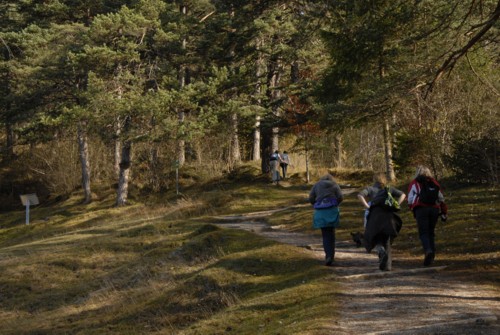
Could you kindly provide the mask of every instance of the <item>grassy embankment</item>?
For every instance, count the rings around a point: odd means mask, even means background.
[[[269,241],[248,232],[220,229],[210,224],[214,215],[259,211],[303,202],[310,188],[298,176],[286,187],[276,187],[259,178],[253,179],[248,170],[238,178],[202,184],[186,189],[183,199],[165,195],[162,199],[147,198],[148,205],[137,203],[125,208],[113,208],[114,191],[100,192],[101,200],[86,206],[80,205],[77,195],[64,202],[47,207],[40,206],[32,210],[32,225],[25,226],[23,210],[2,214],[0,220],[0,334],[134,334],[151,333],[174,334],[215,334],[224,333],[247,334],[308,334],[320,333],[321,325],[334,322],[337,309],[335,295],[338,288],[330,270],[301,249]],[[498,188],[449,186],[450,221],[438,227],[439,264],[450,264],[453,271],[473,280],[479,280],[498,286],[499,226],[499,205]],[[413,221],[408,211],[402,210],[405,225],[395,247],[401,255],[420,263],[420,249]],[[287,225],[288,229],[310,233],[310,209],[306,208],[279,212],[268,218],[272,225]],[[347,196],[342,208],[342,227],[338,232],[338,239],[348,240],[350,231],[360,230],[362,211],[353,193]],[[355,173],[341,173],[339,183],[361,186],[371,180],[369,175]]]

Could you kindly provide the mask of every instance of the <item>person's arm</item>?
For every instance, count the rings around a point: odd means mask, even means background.
[[[406,196],[403,192],[398,199],[399,200],[397,200],[400,205],[402,204],[406,197]]]
[[[357,196],[361,203],[363,204],[364,208],[369,209],[370,207],[364,196],[362,194],[358,194]]]
[[[448,206],[447,205],[445,202],[444,196],[440,190],[438,194],[438,198],[440,209],[440,213],[441,221],[443,222],[447,221]]]
[[[413,206],[416,202],[417,194],[418,196],[417,184],[414,180],[409,186],[408,197],[408,203],[411,210],[413,207]]]
[[[444,203],[445,201],[445,199],[443,194],[440,190],[438,193],[438,202],[440,203]]]
[[[400,206],[406,197],[405,193],[400,190],[393,187],[391,187],[390,190],[391,194],[393,197],[393,198],[397,199],[398,204],[400,204]]]

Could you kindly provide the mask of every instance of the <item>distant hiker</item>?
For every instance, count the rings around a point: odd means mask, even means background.
[[[281,155],[279,154],[279,150],[276,150],[275,152],[271,154],[270,161],[269,160],[271,175],[272,179],[273,183],[274,183],[278,184],[280,180],[280,176],[279,167],[281,160]]]
[[[290,160],[287,151],[284,151],[282,155],[281,156],[281,160],[280,167],[281,165],[283,179],[286,179],[287,173],[287,169],[290,164]]]
[[[330,266],[333,264],[335,252],[335,228],[339,227],[340,219],[340,215],[338,206],[343,200],[343,196],[340,188],[330,173],[321,178],[312,188],[309,195],[309,202],[314,206],[313,224],[313,228],[317,229],[321,229],[322,235],[323,248],[325,253],[325,265]]]
[[[391,245],[395,237],[397,237],[402,226],[402,220],[395,212],[399,209],[399,205],[403,202],[406,196],[403,192],[393,187],[388,186],[386,177],[384,173],[376,173],[373,178],[374,184],[365,188],[358,194],[358,198],[365,208],[364,223],[365,228],[364,239],[365,247],[368,253],[374,248],[378,253],[380,270],[391,270],[392,266],[392,260]]]
[[[408,203],[411,210],[412,210],[418,226],[419,236],[423,247],[424,255],[424,266],[428,266],[432,264],[435,258],[436,249],[435,246],[435,228],[437,221],[440,215],[442,221],[446,221],[447,217],[447,206],[444,201],[444,197],[439,184],[433,177],[430,169],[424,166],[418,166],[414,178],[409,185],[408,192]]]

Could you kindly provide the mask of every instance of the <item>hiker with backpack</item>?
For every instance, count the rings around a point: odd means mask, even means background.
[[[280,178],[280,173],[279,168],[282,161],[281,154],[280,156],[279,150],[275,150],[274,153],[271,154],[269,162],[272,180],[273,183],[278,184],[279,184]]]
[[[435,243],[435,230],[436,224],[440,216],[443,222],[447,220],[447,206],[444,201],[444,197],[439,184],[433,177],[430,169],[424,166],[417,167],[415,176],[409,185],[408,192],[408,202],[409,206],[412,211],[417,223],[419,235],[424,251],[424,266],[429,266],[434,262],[436,252]]]
[[[385,271],[391,270],[392,266],[392,262],[391,245],[395,237],[397,237],[402,226],[402,220],[396,213],[399,209],[406,196],[402,191],[388,185],[386,177],[384,173],[376,173],[373,178],[374,184],[365,188],[358,194],[358,198],[365,208],[364,223],[365,228],[364,237],[365,249],[369,252],[374,249],[378,252],[379,262],[379,269]]]
[[[325,253],[325,265],[330,267],[333,263],[335,254],[335,228],[339,227],[340,219],[339,205],[343,200],[343,195],[339,185],[335,181],[331,174],[326,174],[313,186],[309,194],[309,201],[313,206],[314,210],[313,221],[313,229],[321,229],[322,235],[323,248]]]

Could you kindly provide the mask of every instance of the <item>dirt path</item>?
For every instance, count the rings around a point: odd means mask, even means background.
[[[500,335],[500,298],[491,287],[472,284],[453,277],[444,267],[411,267],[411,263],[394,257],[392,272],[385,272],[378,270],[378,258],[375,253],[367,254],[363,248],[357,248],[352,241],[337,241],[336,245],[335,266],[331,267],[336,280],[341,282],[341,317],[337,322],[324,326],[325,334],[433,334],[446,335],[468,334]],[[323,262],[324,254],[318,237],[286,231],[277,227],[271,227],[265,223],[265,217],[283,209],[254,213],[238,216],[218,217],[220,227],[248,230],[280,242],[306,248],[311,251],[311,256]]]

